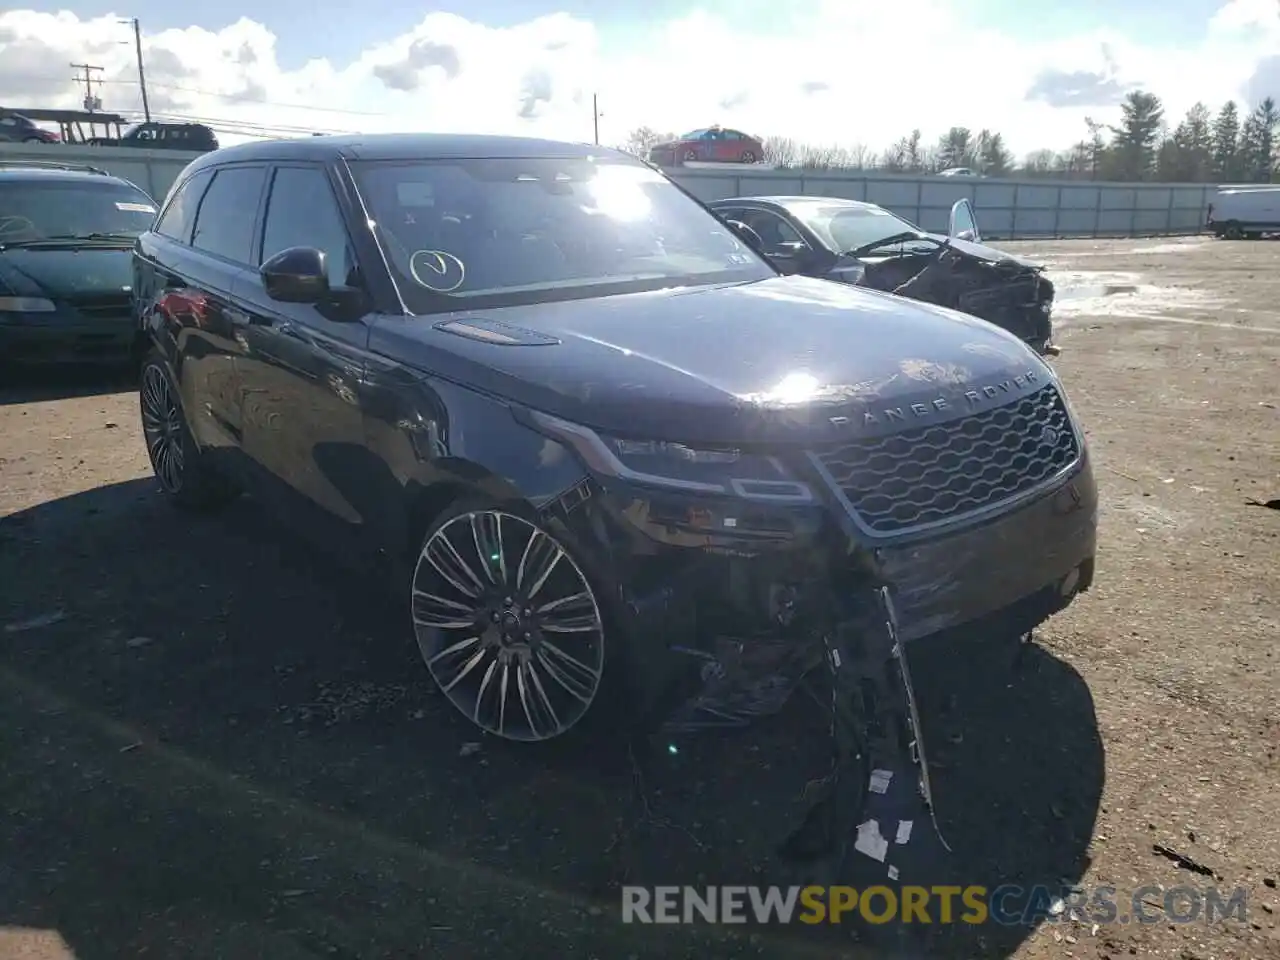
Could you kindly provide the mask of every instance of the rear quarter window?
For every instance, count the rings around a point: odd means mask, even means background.
[[[200,171],[186,181],[173,196],[154,227],[155,232],[185,244],[190,242],[191,235],[197,209],[213,175],[208,171]]]

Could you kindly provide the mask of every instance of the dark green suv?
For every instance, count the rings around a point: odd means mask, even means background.
[[[133,184],[93,167],[69,164],[17,161],[0,163],[0,367],[72,362],[125,363],[137,356],[138,328],[132,309],[131,251],[138,235],[149,228],[157,211],[153,199]]]

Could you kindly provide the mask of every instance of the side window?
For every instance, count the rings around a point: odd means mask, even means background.
[[[322,250],[326,255],[331,287],[347,286],[353,265],[347,233],[327,176],[322,169],[315,167],[280,167],[274,173],[263,230],[262,261],[290,247],[309,246]]]
[[[224,167],[217,171],[200,204],[192,240],[193,247],[238,263],[250,264],[253,230],[265,176],[265,168],[255,167]]]
[[[741,219],[761,237],[766,252],[777,252],[786,244],[802,247],[808,246],[799,233],[783,219],[774,213],[760,210],[746,211]]]
[[[210,171],[201,171],[190,178],[181,186],[155,225],[155,232],[183,243],[189,243],[197,209],[211,177]]]

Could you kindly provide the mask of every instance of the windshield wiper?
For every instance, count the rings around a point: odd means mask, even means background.
[[[882,247],[914,240],[932,243],[936,245],[937,241],[916,231],[904,231],[880,239],[845,252],[843,256],[858,257]]]
[[[89,234],[76,234],[54,235],[36,238],[5,240],[0,238],[0,250],[30,248],[37,249],[44,247],[64,248],[70,246],[96,244],[126,245],[131,246],[136,242],[136,236],[131,234],[113,233],[91,233]]]
[[[109,232],[93,232],[86,234],[75,234],[53,235],[44,239],[57,242],[78,242],[82,241],[103,242],[126,242],[130,244],[136,242],[137,236],[133,234]]]

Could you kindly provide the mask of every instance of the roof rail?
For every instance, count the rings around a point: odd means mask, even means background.
[[[27,160],[6,160],[0,159],[0,169],[19,168],[52,169],[90,173],[100,175],[110,176],[109,171],[91,165],[59,161]]]

